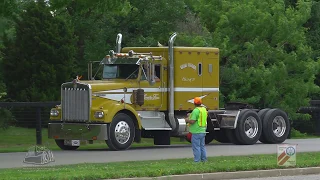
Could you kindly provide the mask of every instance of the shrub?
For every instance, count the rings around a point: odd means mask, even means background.
[[[11,124],[12,126],[12,124],[15,120],[11,112],[12,111],[7,110],[9,109],[0,108],[0,128],[6,130],[4,129],[8,129]]]
[[[302,133],[299,131],[293,128],[291,130],[291,137],[298,138],[303,138],[308,136],[307,133]]]

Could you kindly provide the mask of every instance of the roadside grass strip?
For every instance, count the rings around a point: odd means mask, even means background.
[[[267,154],[269,155],[229,156],[209,157],[207,163],[194,163],[192,158],[163,160],[121,162],[107,163],[99,163],[95,164],[89,163],[83,164],[56,166],[42,166],[23,168],[0,169],[0,179],[39,180],[49,179],[52,180],[75,180],[86,179],[90,180],[101,179],[129,178],[136,177],[153,177],[173,175],[206,173],[221,172],[247,171],[252,170],[261,170],[274,169],[293,168],[291,167],[277,166],[277,154]],[[295,168],[312,167],[320,167],[320,152],[301,152],[296,155],[296,160],[297,159]]]
[[[36,131],[35,129],[16,127],[11,127],[8,129],[0,132],[0,137],[2,137],[0,143],[0,153],[17,152],[27,152],[29,148],[36,144]],[[48,131],[45,127],[42,130],[42,144],[51,150],[57,151],[61,150],[56,144],[53,139],[48,139]],[[83,150],[94,149],[109,149],[105,141],[96,141],[92,144],[83,144],[78,148]],[[149,138],[142,138],[141,143],[133,143],[131,147],[150,147],[154,146],[153,139]],[[171,140],[171,144],[191,144],[186,141],[181,141],[180,138],[172,137]]]

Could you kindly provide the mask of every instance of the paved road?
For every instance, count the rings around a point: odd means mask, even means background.
[[[275,177],[271,177],[255,178],[239,179],[229,179],[232,180],[319,180],[320,178],[320,174],[315,174],[317,175],[307,175],[291,176],[287,176]]]
[[[53,153],[55,160],[47,165],[62,165],[66,164],[89,163],[115,162],[120,161],[156,160],[163,159],[188,158],[193,157],[192,150],[190,145],[176,145],[174,146],[167,146],[143,148],[134,148],[124,151],[110,151],[106,149],[90,150],[64,151],[54,151]],[[222,144],[213,144],[207,146],[207,156],[222,156],[239,155],[262,154],[268,154],[277,153],[277,144],[264,144],[258,143],[254,145],[244,145]],[[23,160],[26,154],[25,152],[19,152],[17,153],[0,153],[0,168],[25,167],[33,165],[23,163]],[[313,139],[297,140],[289,139],[283,143],[293,144],[297,144],[297,153],[302,152],[320,151],[320,139]],[[297,159],[299,158],[297,154]]]

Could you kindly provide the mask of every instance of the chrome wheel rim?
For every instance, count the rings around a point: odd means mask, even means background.
[[[118,122],[115,128],[115,137],[118,143],[123,144],[127,143],[130,137],[130,128],[128,124],[124,121],[120,121],[119,124]]]
[[[282,137],[285,133],[286,129],[286,123],[283,117],[281,116],[277,116],[273,119],[272,124],[272,128],[274,135],[278,137]]]
[[[257,118],[255,118],[251,116],[247,118],[244,123],[244,131],[247,136],[247,137],[252,138],[256,137],[256,136],[258,132],[258,123],[256,119]]]

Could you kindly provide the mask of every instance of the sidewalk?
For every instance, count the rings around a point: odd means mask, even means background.
[[[312,167],[308,168],[301,168],[279,169],[266,170],[248,171],[226,172],[209,173],[199,174],[198,174],[175,175],[158,177],[150,177],[136,178],[132,178],[112,179],[115,180],[214,180],[231,179],[252,178],[267,177],[288,176],[303,175],[316,174],[320,174],[320,167]]]

